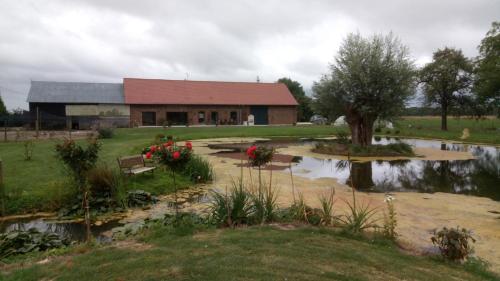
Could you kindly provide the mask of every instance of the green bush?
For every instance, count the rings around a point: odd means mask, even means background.
[[[200,156],[196,155],[193,155],[187,163],[185,168],[183,171],[184,175],[188,176],[190,179],[196,183],[204,183],[212,181],[214,178],[214,172],[212,166],[209,161]]]
[[[472,235],[472,231],[468,230],[464,228],[460,229],[458,226],[455,228],[451,228],[443,227],[440,231],[435,230],[431,239],[432,243],[438,247],[443,257],[446,259],[454,261],[461,261],[468,258],[469,255],[473,252],[473,248],[470,242],[475,243],[475,240]]]
[[[57,248],[69,245],[70,241],[55,233],[49,232],[41,232],[34,228],[32,228],[26,231],[22,230],[18,230],[0,234],[0,259],[6,258],[10,256],[28,253],[31,252],[45,251],[50,249]]]
[[[120,185],[121,185],[121,176],[118,172],[113,170],[107,166],[98,166],[92,169],[88,172],[87,177],[90,187],[90,191],[93,197],[112,197],[116,195]]]
[[[375,133],[380,133],[382,129],[380,128],[382,127],[376,127],[374,130]]]
[[[98,130],[98,134],[100,139],[109,139],[113,137],[114,135],[114,129],[110,127],[106,128],[99,128]]]

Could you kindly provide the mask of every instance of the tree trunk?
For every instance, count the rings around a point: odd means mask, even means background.
[[[447,103],[443,103],[442,105],[441,116],[441,130],[446,131],[447,131],[447,110],[448,108]]]
[[[372,162],[365,162],[361,163],[355,162],[351,162],[350,175],[348,182],[349,185],[357,190],[366,190],[371,189],[375,185],[372,178]]]
[[[349,116],[346,116],[346,120],[349,125],[351,132],[351,137],[352,143],[357,145],[364,146],[372,145],[373,127],[375,118],[364,117],[357,115],[353,114]]]

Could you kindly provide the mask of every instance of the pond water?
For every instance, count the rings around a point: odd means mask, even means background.
[[[35,228],[42,232],[50,231],[68,238],[73,241],[85,241],[85,235],[86,231],[85,224],[80,222],[59,222],[47,220],[40,218],[31,218],[27,219],[18,219],[10,221],[0,221],[0,233],[13,231],[14,230],[27,230],[31,228]],[[107,242],[112,240],[109,236],[103,234],[115,227],[121,226],[121,224],[116,221],[111,221],[98,226],[93,225],[91,228],[92,236],[99,242]]]
[[[463,194],[486,197],[500,202],[500,148],[491,146],[454,143],[447,143],[439,141],[428,140],[383,138],[384,139],[374,139],[373,144],[386,144],[401,141],[416,147],[423,147],[455,151],[470,151],[477,159],[442,161],[413,160],[376,161],[366,162],[352,162],[349,168],[347,161],[331,159],[327,160],[308,157],[302,157],[298,164],[292,167],[292,171],[296,175],[312,178],[330,177],[352,186],[361,191],[376,192],[406,191],[417,192],[441,192]],[[349,181],[352,176],[352,183]]]

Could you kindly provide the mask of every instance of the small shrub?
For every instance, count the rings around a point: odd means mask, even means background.
[[[385,200],[387,208],[387,213],[384,212],[384,223],[383,232],[384,236],[388,238],[393,240],[397,238],[398,235],[396,231],[397,223],[396,213],[393,201],[394,197],[390,196],[386,196]]]
[[[100,139],[109,139],[113,137],[114,135],[114,129],[110,127],[106,128],[99,128],[98,131],[98,135]]]
[[[293,220],[308,222],[307,213],[311,208],[307,206],[304,199],[303,194],[299,192],[298,194],[298,198],[292,205],[288,210],[289,217]]]
[[[90,191],[93,197],[102,197],[104,196],[109,197],[115,195],[119,187],[121,182],[121,178],[120,174],[114,171],[107,166],[99,166],[92,169],[88,172],[87,177],[90,187]]]
[[[348,144],[350,141],[348,133],[345,131],[337,131],[337,132],[333,134],[335,135],[336,139],[335,139],[337,143],[344,144]]]
[[[385,133],[389,135],[390,134],[392,133],[391,130],[387,130]]]
[[[431,239],[432,243],[438,247],[443,257],[446,259],[454,261],[461,261],[467,259],[469,255],[473,252],[473,248],[470,242],[475,243],[475,240],[472,235],[472,231],[468,230],[464,228],[460,229],[458,226],[455,228],[451,228],[443,227],[440,231],[435,230]]]
[[[270,148],[263,146],[258,146],[252,145],[254,146],[249,147],[246,152],[249,161],[252,166],[256,167],[260,167],[272,161],[274,154],[274,148]]]
[[[381,127],[376,127],[374,130],[375,133],[380,133],[382,131]]]
[[[24,158],[26,161],[30,161],[32,158],[34,148],[34,144],[33,140],[26,140],[24,143]]]
[[[394,133],[396,134],[400,134],[400,130],[395,130]]]
[[[214,178],[214,172],[212,166],[209,161],[197,155],[193,155],[189,160],[186,165],[185,170],[184,168],[183,173],[189,177],[193,182],[198,183],[204,183],[212,181]]]
[[[353,199],[352,203],[346,201],[349,208],[349,213],[344,216],[344,218],[339,218],[344,224],[346,230],[351,233],[356,234],[360,233],[370,228],[377,228],[376,221],[372,218],[377,212],[377,208],[370,207],[370,204],[362,205],[357,205],[355,194],[353,190]]]
[[[374,140],[378,142],[381,141],[381,137],[379,136],[374,136]]]
[[[170,214],[166,214],[163,220],[163,224],[167,226],[171,226],[173,234],[181,236],[191,235],[202,229],[206,228],[208,225],[208,220],[195,213],[191,213],[181,212],[176,215]]]
[[[268,185],[264,184],[262,192],[252,194],[251,200],[253,212],[253,219],[255,223],[263,223],[275,221],[277,219],[278,207],[276,202],[277,198],[277,192],[272,185]]]

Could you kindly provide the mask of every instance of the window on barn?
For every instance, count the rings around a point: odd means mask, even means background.
[[[199,113],[198,111],[198,123],[203,124],[201,123],[205,123],[205,113],[204,111],[200,111]]]

